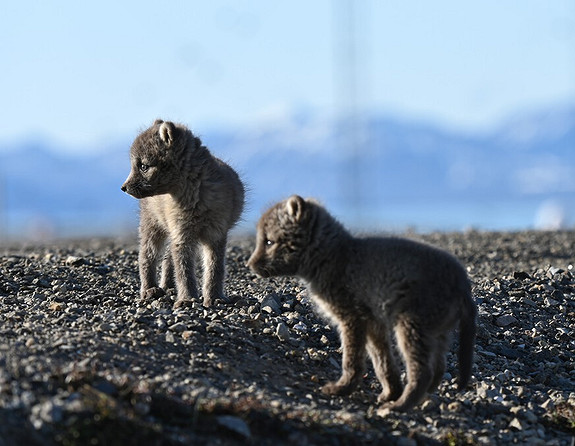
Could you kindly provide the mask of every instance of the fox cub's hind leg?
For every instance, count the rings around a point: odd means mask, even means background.
[[[385,416],[389,411],[393,410],[403,412],[420,403],[424,398],[428,390],[434,383],[434,379],[436,371],[433,366],[433,362],[435,353],[435,340],[425,335],[427,335],[416,322],[406,318],[397,323],[396,328],[396,335],[399,349],[404,359],[406,366],[406,385],[399,399],[382,405],[378,412],[379,416]]]
[[[210,306],[216,299],[227,300],[224,294],[225,258],[226,248],[226,236],[223,239],[213,242],[203,244],[203,286],[202,290],[203,294],[203,306]]]
[[[174,268],[171,254],[170,247],[168,246],[164,255],[162,263],[161,272],[161,279],[160,284],[161,288],[165,291],[175,288]]]
[[[374,321],[369,323],[368,330],[368,340],[367,347],[373,366],[376,375],[383,388],[381,393],[378,398],[379,403],[397,400],[401,395],[403,388],[401,380],[400,371],[396,360],[391,342],[392,338],[392,334],[388,328]]]

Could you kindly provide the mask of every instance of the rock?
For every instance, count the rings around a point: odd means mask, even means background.
[[[545,305],[548,306],[555,306],[559,304],[560,303],[556,300],[547,297],[546,299],[545,297]]]
[[[564,272],[564,270],[560,268],[556,267],[550,267],[548,271],[548,274],[550,278],[553,278],[554,275],[559,274]]]
[[[541,404],[541,406],[542,408],[549,412],[550,411],[554,410],[555,406],[555,405],[554,401],[550,398]]]
[[[538,417],[530,410],[526,410],[524,414],[525,419],[530,423],[534,424],[537,423],[538,419]]]
[[[59,302],[51,302],[48,307],[50,311],[58,312],[62,311],[65,307],[65,306],[63,303]]]
[[[458,412],[461,410],[462,406],[460,402],[456,401],[449,403],[447,409],[452,412]]]
[[[251,433],[248,425],[240,418],[235,416],[227,415],[221,415],[216,417],[217,423],[221,426],[239,435],[245,439],[249,439],[251,437]]]
[[[281,311],[278,299],[276,295],[274,294],[270,294],[264,298],[261,304],[261,310],[267,313],[272,314],[279,314],[282,312]]]
[[[513,273],[513,277],[518,280],[526,280],[531,279],[531,277],[527,272],[521,271],[517,271]]]
[[[186,340],[190,339],[194,337],[195,332],[190,330],[186,330],[181,333],[182,339]]]
[[[292,328],[297,331],[300,332],[306,332],[308,331],[308,327],[302,322],[297,322]]]
[[[79,266],[83,264],[85,262],[83,258],[76,256],[70,255],[66,258],[65,263],[68,266]]]
[[[278,338],[282,341],[288,341],[290,338],[290,332],[288,327],[285,323],[281,322],[277,325],[276,330],[276,334]]]
[[[514,316],[508,315],[504,315],[498,317],[495,322],[497,326],[502,327],[508,327],[508,326],[516,324],[518,321]]]
[[[113,329],[113,325],[104,321],[97,326],[97,330],[107,332],[112,330]]]
[[[430,398],[424,401],[421,406],[421,410],[425,412],[433,410],[437,408],[437,402]]]
[[[32,295],[32,298],[33,300],[42,301],[46,300],[46,298],[45,294],[41,293],[35,291]]]
[[[264,325],[264,318],[261,313],[257,313],[254,317],[246,317],[243,321],[244,325],[249,328],[259,329],[260,328]]]
[[[169,330],[177,333],[181,333],[185,331],[187,328],[186,324],[182,322],[178,322],[174,324],[173,324],[168,327]]]
[[[520,431],[525,429],[525,426],[523,422],[517,418],[513,418],[511,422],[509,423],[509,427],[516,430]]]
[[[36,405],[32,407],[31,416],[31,421],[33,425],[36,429],[41,429],[45,423],[57,423],[61,422],[63,417],[63,413],[61,405],[56,403],[51,400],[49,400],[42,403]]]

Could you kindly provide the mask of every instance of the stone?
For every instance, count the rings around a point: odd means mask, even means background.
[[[113,327],[112,324],[105,322],[101,322],[97,327],[98,330],[101,331],[107,332],[112,330]]]
[[[84,259],[80,257],[71,255],[70,255],[66,258],[65,263],[68,266],[80,266],[80,265],[84,264]]]
[[[514,316],[510,315],[508,315],[498,316],[495,322],[496,325],[500,327],[508,327],[508,326],[516,324],[518,321]]]
[[[515,430],[520,431],[525,429],[525,425],[524,424],[521,420],[517,418],[513,418],[511,422],[509,423],[509,427]]]
[[[270,294],[264,298],[261,304],[261,310],[269,314],[281,314],[281,309],[277,298],[275,294]]]
[[[278,338],[282,341],[288,341],[290,338],[290,331],[288,327],[285,323],[281,322],[277,325],[276,330],[276,334]]]
[[[186,324],[182,322],[178,322],[174,324],[173,324],[168,327],[169,330],[177,333],[181,333],[185,331],[187,328]]]
[[[302,322],[301,321],[297,323],[291,328],[299,332],[306,332],[308,331],[308,327]]]
[[[245,439],[249,439],[251,436],[251,432],[248,425],[240,418],[236,416],[228,415],[221,415],[216,417],[217,423],[221,426],[241,436]]]
[[[513,273],[513,277],[518,280],[526,280],[531,278],[531,277],[527,272],[523,271],[517,271]]]
[[[546,306],[556,306],[560,303],[557,300],[547,297],[546,296],[545,301]]]

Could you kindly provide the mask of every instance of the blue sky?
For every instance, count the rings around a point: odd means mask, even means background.
[[[252,125],[299,110],[311,110],[328,115],[337,113],[342,104],[341,93],[346,67],[342,54],[341,25],[345,1],[326,0],[278,2],[262,1],[101,1],[96,2],[24,0],[0,3],[0,123],[0,144],[41,137],[79,151],[115,138],[131,137],[158,117],[186,123],[195,130],[220,126]],[[354,2],[358,19],[358,101],[363,108],[475,130],[487,129],[517,111],[575,102],[575,4],[572,0],[438,1],[428,2],[411,0],[387,2],[368,0]]]

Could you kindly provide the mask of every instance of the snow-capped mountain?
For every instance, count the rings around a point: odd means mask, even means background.
[[[213,153],[229,162],[240,172],[249,189],[247,209],[241,229],[251,230],[260,212],[268,205],[293,193],[317,197],[347,224],[378,229],[413,227],[424,229],[460,229],[471,226],[488,229],[517,229],[538,226],[572,225],[575,217],[575,106],[526,114],[504,123],[495,133],[480,135],[453,132],[430,125],[374,115],[354,120],[332,120],[310,114],[295,116],[258,127],[237,129],[221,128],[196,132]],[[137,201],[119,190],[129,170],[129,139],[124,139],[89,154],[72,155],[70,150],[58,150],[45,141],[25,142],[0,149],[0,234],[29,235],[36,232],[60,235],[115,234],[135,231],[137,220]]]

